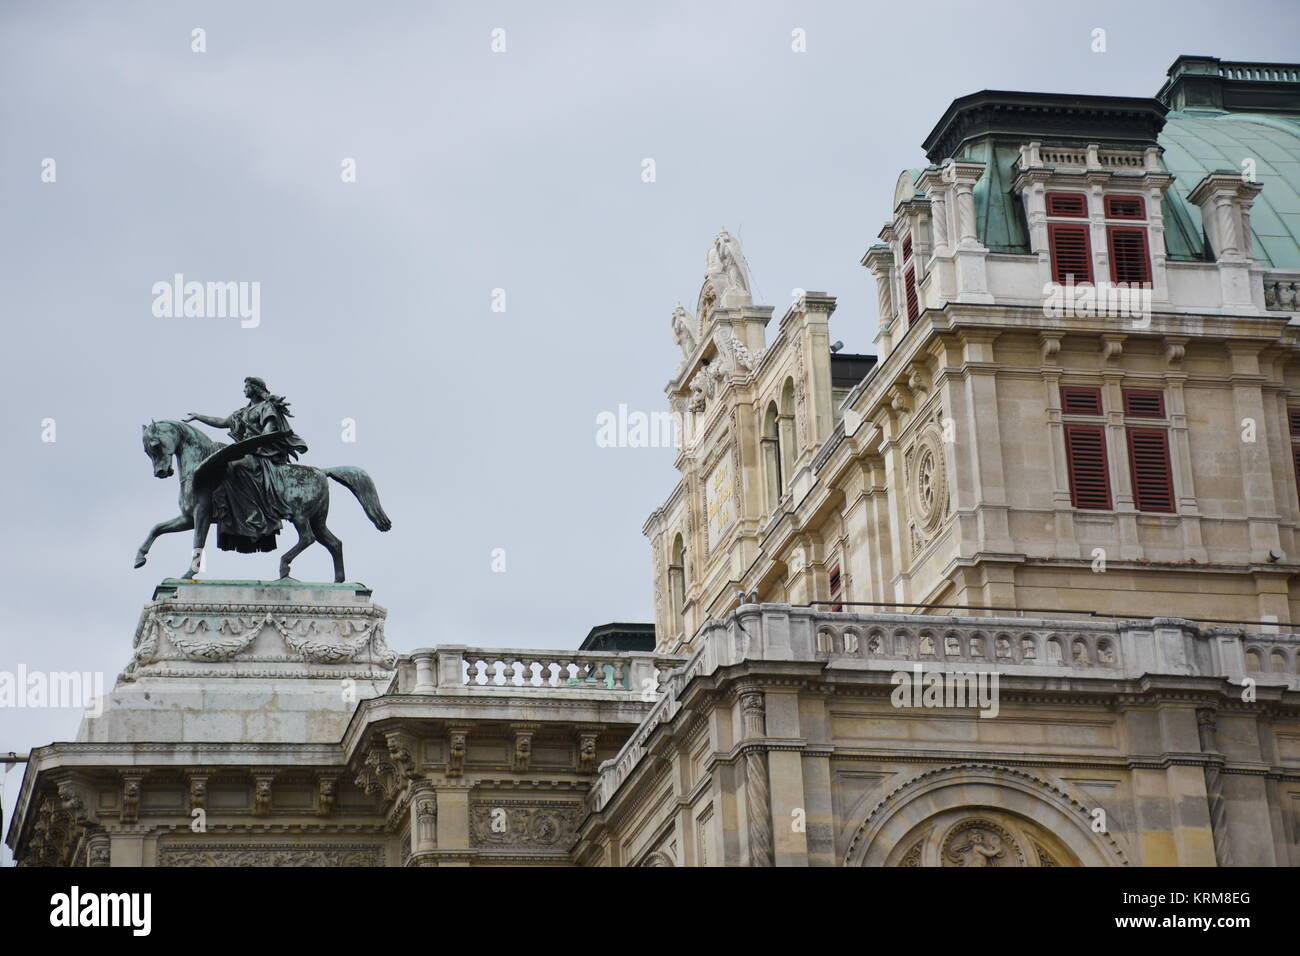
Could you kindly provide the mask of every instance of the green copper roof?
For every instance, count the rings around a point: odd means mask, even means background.
[[[1255,257],[1264,266],[1281,269],[1300,269],[1300,116],[1192,110],[1169,113],[1159,138],[1165,166],[1177,178],[1170,192],[1177,192],[1191,228],[1198,236],[1203,230],[1199,209],[1185,198],[1207,173],[1224,170],[1241,173],[1246,158],[1255,162],[1255,179],[1263,186],[1251,210]]]
[[[1264,187],[1253,205],[1251,219],[1256,259],[1265,267],[1300,270],[1300,117],[1195,110],[1169,113],[1158,137],[1166,170],[1176,177],[1165,202],[1165,239],[1168,258],[1174,261],[1193,261],[1209,259],[1199,207],[1188,201],[1188,195],[1208,173],[1227,170],[1241,174],[1243,159],[1254,159],[1256,180]],[[962,143],[958,158],[986,163],[986,171],[974,188],[978,235],[992,252],[1025,254],[1030,251],[1025,219],[1019,199],[1012,188],[1020,155],[1018,145],[988,137]]]
[[[1028,254],[1027,226],[1019,197],[1013,189],[1020,144],[1034,142],[1128,148],[1160,145],[1165,169],[1175,177],[1164,204],[1165,246],[1170,261],[1203,261],[1211,258],[1199,210],[1187,197],[1208,173],[1226,171],[1241,174],[1248,159],[1254,162],[1254,179],[1263,187],[1250,212],[1256,260],[1265,267],[1300,270],[1300,65],[1225,62],[1210,57],[1182,56],[1169,68],[1169,79],[1156,98],[1109,97],[982,90],[954,101],[922,145],[931,164],[940,164],[950,156],[984,163],[985,172],[974,188],[978,236],[992,252]]]

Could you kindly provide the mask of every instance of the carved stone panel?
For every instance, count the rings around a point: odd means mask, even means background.
[[[385,865],[385,847],[374,844],[289,844],[185,843],[161,844],[158,851],[159,866],[170,867],[374,867]]]
[[[553,802],[486,801],[471,803],[470,814],[471,844],[476,846],[522,847],[567,850],[576,838],[577,827],[583,813],[582,807],[578,804]]]

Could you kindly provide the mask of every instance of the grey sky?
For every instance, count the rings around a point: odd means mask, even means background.
[[[1178,53],[1260,60],[1296,59],[1293,3],[1059,4],[672,3],[4,3],[0,9],[0,301],[5,311],[0,498],[5,504],[0,570],[0,670],[104,670],[109,685],[128,659],[134,624],[155,583],[186,566],[188,535],[162,537],[142,571],[130,562],[150,524],[176,514],[176,479],[154,480],[140,445],[140,423],[197,412],[225,415],[242,403],[241,378],[257,374],[292,402],[310,464],[359,464],[373,475],[395,530],[381,536],[336,486],[330,524],[345,542],[350,579],[364,581],[390,613],[388,639],[397,651],[438,643],[572,647],[598,622],[651,620],[650,562],[641,522],[675,485],[671,450],[597,448],[594,418],[605,409],[664,410],[663,386],[679,357],[668,327],[674,303],[695,304],[707,244],[723,225],[741,238],[761,300],[783,311],[796,285],[839,296],[831,331],[852,351],[870,351],[875,327],[874,283],[857,262],[886,218],[897,172],[924,162],[919,145],[952,98],[985,88],[1152,96]],[[155,319],[150,287],[178,272],[197,280],[261,282],[261,327],[241,330],[237,319]],[[73,738],[80,715],[70,710],[0,710],[0,752]],[[276,556],[211,555],[208,577],[275,577]],[[294,566],[299,579],[329,579],[328,552],[314,546]],[[1091,30],[1107,29],[1107,53],[1091,53]],[[39,181],[43,158],[57,160],[57,183]],[[357,420],[356,444],[340,441],[341,419]],[[207,53],[191,53],[192,28],[206,29]],[[21,777],[4,777],[6,820]],[[491,572],[491,550],[506,548],[507,573]],[[791,52],[792,29],[807,30],[807,53]],[[490,52],[491,30],[505,29],[507,53]],[[357,183],[340,182],[341,162],[356,159]],[[504,315],[488,308],[496,287],[508,292]],[[42,419],[57,421],[57,442],[41,442]],[[657,182],[641,182],[641,161],[655,159]]]

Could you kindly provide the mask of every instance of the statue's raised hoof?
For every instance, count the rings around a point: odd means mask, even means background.
[[[133,567],[135,568],[139,568],[145,565],[147,558],[143,555],[137,554]]]

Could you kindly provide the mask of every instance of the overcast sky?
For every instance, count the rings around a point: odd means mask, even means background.
[[[675,302],[695,305],[707,246],[723,226],[741,239],[760,301],[783,313],[794,287],[824,290],[840,298],[831,331],[851,351],[870,351],[876,324],[874,283],[858,261],[885,221],[898,171],[925,164],[919,144],[953,98],[985,88],[1153,96],[1178,53],[1260,60],[1296,59],[1294,3],[1061,4],[635,3],[5,2],[0,5],[0,297],[4,314],[0,489],[0,670],[104,671],[109,685],[128,660],[133,629],[155,583],[187,566],[189,534],[161,537],[143,570],[131,561],[149,526],[176,514],[177,480],[155,480],[140,442],[141,423],[198,412],[224,416],[243,403],[242,377],[256,374],[291,401],[310,464],[357,464],[372,473],[394,530],[378,534],[346,491],[334,486],[330,524],[346,545],[349,579],[363,581],[389,611],[388,642],[399,651],[435,644],[575,647],[593,624],[652,620],[650,559],[641,524],[676,484],[672,450],[596,447],[596,415],[608,409],[665,410],[664,384],[680,359],[668,321]],[[178,273],[192,280],[260,282],[260,325],[244,329],[237,318],[155,318],[151,288]],[[19,751],[76,735],[76,710],[0,710],[0,751]],[[210,554],[208,577],[275,578],[275,555]],[[295,578],[330,580],[329,554],[317,545],[297,559]],[[3,776],[6,826],[22,771]],[[492,572],[492,549],[505,548],[506,573]],[[342,442],[342,419],[356,420],[356,443]],[[1106,53],[1092,53],[1094,28],[1106,29]],[[505,289],[506,312],[491,311],[493,289]],[[806,53],[792,51],[793,30],[806,30]],[[206,52],[193,52],[193,29],[205,30]],[[655,160],[655,182],[642,181],[644,159]],[[493,53],[493,29],[504,31],[505,52]],[[44,160],[54,159],[55,182],[42,182]],[[357,181],[340,176],[351,158]]]

